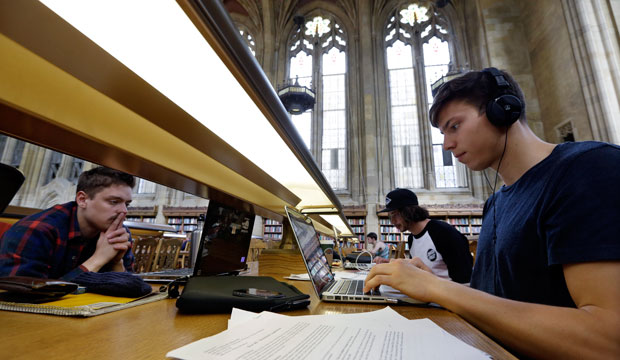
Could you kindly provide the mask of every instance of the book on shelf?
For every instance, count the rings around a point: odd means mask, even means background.
[[[400,233],[394,233],[390,234],[382,234],[381,237],[382,241],[387,242],[400,242],[402,237]]]
[[[183,229],[183,230],[187,232],[191,231],[195,231],[198,227],[197,225],[185,225]]]
[[[267,233],[281,233],[282,230],[281,227],[275,226],[265,226],[264,228],[264,232]]]
[[[265,233],[264,236],[265,239],[272,239],[277,240],[282,239],[282,234],[280,233]]]
[[[139,298],[129,298],[108,296],[92,293],[86,293],[77,295],[69,294],[57,300],[38,304],[4,301],[0,301],[0,310],[34,313],[63,316],[86,317],[90,317],[124,309],[156,301],[164,299],[168,297],[168,292],[154,292]]]
[[[364,225],[365,223],[365,219],[363,218],[347,218],[348,223],[351,225]]]

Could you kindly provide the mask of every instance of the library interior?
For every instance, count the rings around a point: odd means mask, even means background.
[[[470,71],[493,67],[509,72],[520,85],[527,101],[527,125],[537,137],[548,143],[599,141],[620,145],[620,1],[610,0],[281,0],[73,1],[61,0],[0,0],[0,165],[18,169],[24,179],[0,215],[0,234],[25,217],[74,200],[80,174],[101,165],[136,176],[136,182],[123,224],[131,231],[136,272],[193,268],[211,200],[248,209],[255,215],[246,262],[253,275],[268,276],[291,284],[310,297],[310,306],[282,314],[327,316],[366,313],[382,309],[386,305],[321,301],[309,282],[283,278],[307,271],[285,208],[293,208],[308,216],[317,232],[321,247],[332,261],[370,250],[367,234],[373,232],[389,249],[388,259],[410,258],[408,239],[412,234],[396,227],[385,209],[387,193],[397,188],[410,189],[431,218],[449,224],[465,237],[475,265],[485,202],[503,183],[494,170],[471,171],[444,147],[444,133],[429,123],[429,112],[437,87]],[[171,298],[84,319],[1,310],[0,320],[9,330],[0,341],[0,352],[10,358],[165,358],[172,350],[231,329],[230,314],[186,314],[179,311]],[[523,351],[444,307],[395,305],[393,309],[407,320],[429,319],[445,332],[493,359],[521,358]],[[2,175],[3,191],[9,188],[9,175]]]

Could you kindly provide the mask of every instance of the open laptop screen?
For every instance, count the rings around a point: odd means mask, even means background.
[[[312,282],[319,297],[322,292],[324,287],[334,279],[333,275],[330,270],[323,250],[320,246],[319,237],[312,223],[311,219],[293,209],[286,207],[286,211],[306,265]]]
[[[244,269],[251,240],[251,236],[256,214],[210,200],[205,220],[195,266],[194,276],[214,275],[237,271]]]

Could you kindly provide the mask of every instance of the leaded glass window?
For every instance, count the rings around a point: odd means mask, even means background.
[[[347,190],[347,116],[346,83],[347,69],[346,42],[343,29],[334,19],[320,16],[316,16],[304,22],[302,26],[294,31],[289,42],[289,81],[296,81],[300,84],[311,88],[317,93],[315,109],[299,115],[292,116],[292,121],[311,152],[316,156],[320,156],[321,169],[334,190]]]
[[[155,186],[156,184],[150,181],[143,179],[140,178],[138,182],[138,188],[137,192],[140,194],[150,194],[155,193]]]
[[[451,62],[449,40],[446,21],[437,13],[432,5],[428,7],[414,3],[394,12],[390,18],[385,30],[386,56],[390,108],[392,157],[395,186],[403,188],[425,188],[422,140],[430,135],[432,146],[431,156],[436,188],[467,187],[465,167],[456,161],[450,152],[442,151],[443,136],[436,128],[431,128],[431,134],[425,134],[421,122],[428,122],[428,116],[424,110],[428,109],[432,101],[430,85],[447,73]],[[427,106],[420,108],[419,101],[426,101]]]
[[[7,140],[7,136],[5,135],[0,135],[0,158],[2,158],[2,157]]]
[[[50,182],[58,177],[58,173],[62,162],[62,158],[63,154],[55,151],[52,151],[51,157],[50,158],[50,162],[47,175],[46,174],[45,184],[49,183]]]
[[[84,162],[82,159],[76,158],[72,158],[71,167],[68,180],[73,184],[77,184],[80,175],[81,175],[83,168]]]
[[[11,159],[10,165],[14,167],[19,168],[23,154],[25,146],[25,142],[18,139],[15,145]]]

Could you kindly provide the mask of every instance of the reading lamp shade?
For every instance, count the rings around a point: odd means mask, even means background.
[[[304,86],[299,85],[297,80],[294,85],[288,85],[281,87],[278,91],[278,95],[284,106],[288,112],[294,115],[298,115],[312,108],[315,103],[315,95],[312,90]]]

